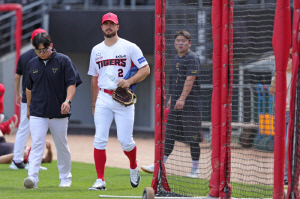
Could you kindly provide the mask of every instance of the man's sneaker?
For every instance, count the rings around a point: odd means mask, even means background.
[[[39,170],[47,170],[47,168],[42,166],[41,165]],[[26,170],[30,169],[29,168],[29,163],[27,163],[25,167]]]
[[[41,165],[39,170],[47,170],[47,168],[42,166]]]
[[[193,169],[193,167],[189,175],[187,175],[187,177],[194,178],[200,178],[200,173],[199,169]]]
[[[37,188],[37,186],[35,182],[34,178],[30,177],[26,177],[28,178],[25,178],[24,183],[24,187],[28,188],[26,189]]]
[[[9,167],[11,169],[25,169],[25,166],[23,162],[17,163],[16,164],[14,160],[12,160],[12,162]]]
[[[130,169],[130,178],[131,186],[134,188],[138,187],[141,179],[141,177],[139,173],[139,166],[137,165],[138,166],[134,169]]]
[[[8,135],[12,133],[18,121],[18,118],[16,114],[14,115],[13,115],[10,119],[5,122],[1,123],[1,129],[2,133]]]
[[[141,168],[144,172],[149,173],[154,173],[154,164],[152,164],[148,166],[142,166]]]
[[[61,181],[59,187],[71,187],[72,182],[71,179],[61,179]]]
[[[44,171],[48,170],[47,167],[44,167],[40,166],[40,170]],[[30,169],[29,168],[29,163],[27,163],[25,167],[26,170]]]
[[[102,181],[102,179],[97,179],[96,182],[92,185],[93,186],[88,189],[90,190],[106,190],[106,185],[105,181]]]

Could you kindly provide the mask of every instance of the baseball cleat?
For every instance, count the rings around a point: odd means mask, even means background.
[[[71,187],[72,182],[71,179],[61,179],[61,181],[59,187]]]
[[[187,175],[187,177],[192,178],[200,178],[200,173],[199,169],[193,169],[192,167],[190,174]]]
[[[92,185],[93,186],[88,189],[89,190],[106,190],[106,185],[105,181],[102,181],[102,179],[97,179],[96,182]]]
[[[37,186],[35,182],[34,178],[30,177],[26,177],[28,178],[25,178],[24,183],[24,187],[28,188],[26,189],[37,188]]]
[[[142,166],[141,168],[144,172],[149,173],[154,173],[154,164],[152,164],[148,166]]]
[[[139,173],[139,166],[137,165],[138,166],[134,169],[130,169],[130,178],[131,186],[134,188],[138,187],[141,179],[141,177]]]
[[[17,163],[16,164],[14,160],[12,160],[12,162],[9,167],[11,169],[15,169],[13,170],[20,169],[25,169],[25,166],[23,162]]]

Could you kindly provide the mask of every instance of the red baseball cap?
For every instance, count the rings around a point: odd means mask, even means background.
[[[102,24],[106,21],[111,21],[115,23],[116,24],[118,24],[118,18],[116,14],[110,12],[108,13],[104,15],[103,14],[102,20]]]
[[[33,40],[36,35],[40,33],[44,33],[42,32],[47,33],[44,29],[39,28],[33,31],[31,36],[31,40]]]
[[[0,83],[0,112],[1,114],[4,110],[3,101],[4,103],[4,95],[5,89],[4,85]]]

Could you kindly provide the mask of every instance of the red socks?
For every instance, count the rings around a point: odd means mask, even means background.
[[[102,179],[103,182],[104,180],[104,175],[106,159],[106,150],[99,150],[95,148],[94,149],[94,158],[96,170],[98,179]]]
[[[136,145],[133,150],[132,148],[132,150],[128,152],[124,151],[124,153],[128,158],[130,162],[130,167],[131,169],[135,169],[137,167],[136,156],[137,150]]]

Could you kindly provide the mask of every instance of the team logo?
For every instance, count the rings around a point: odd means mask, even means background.
[[[53,68],[52,67],[53,73],[57,73],[55,72],[59,69],[57,68]]]
[[[99,69],[103,68],[101,67],[110,66],[117,66],[126,67],[126,62],[127,58],[121,58],[123,59],[117,58],[119,59],[112,59],[102,60],[97,62]]]
[[[101,56],[101,53],[96,53],[96,58],[95,59],[96,63],[102,60],[103,58],[103,56]]]
[[[117,55],[116,58],[126,58],[126,55]]]
[[[38,73],[38,69],[34,69],[33,72],[34,73]]]
[[[196,141],[198,138],[198,136],[196,135],[193,136],[194,141]]]
[[[111,14],[108,14],[108,18],[110,18]]]
[[[139,64],[140,64],[146,61],[145,57],[142,57],[138,59]]]

